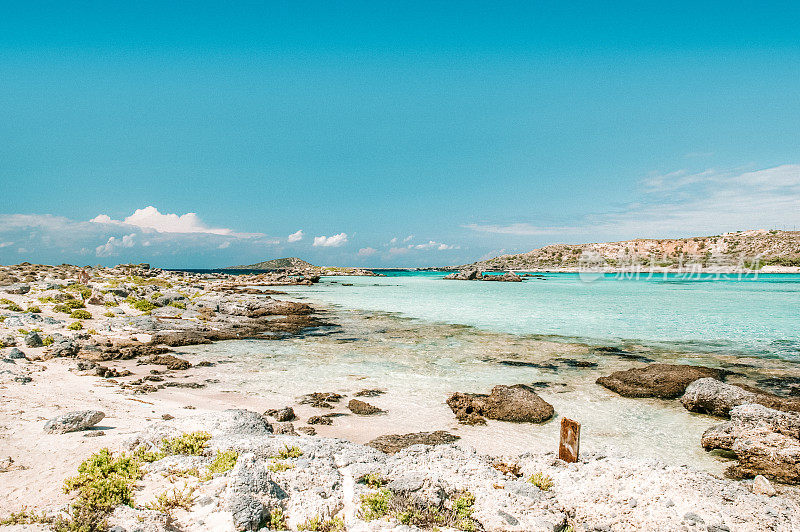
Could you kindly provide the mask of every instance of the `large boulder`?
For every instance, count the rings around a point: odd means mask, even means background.
[[[724,370],[701,366],[662,364],[652,364],[644,367],[615,372],[608,376],[598,378],[596,383],[626,397],[640,398],[653,397],[668,399],[676,398],[683,395],[688,385],[698,379],[710,377],[720,380],[728,373]]]
[[[26,346],[33,348],[43,347],[43,341],[40,335],[35,331],[27,333],[24,337],[24,341]]]
[[[84,430],[95,425],[106,416],[103,412],[96,410],[86,410],[84,411],[75,411],[64,414],[51,419],[45,424],[44,428],[45,432],[52,434],[60,434],[64,433]]]
[[[800,414],[777,411],[758,404],[744,404],[730,409],[730,421],[709,428],[702,436],[701,443],[706,450],[721,449],[733,451],[739,461],[728,469],[728,473],[735,478],[748,478],[760,475],[782,482],[791,483],[800,483]]]
[[[476,269],[466,269],[461,271],[447,275],[443,279],[458,280],[477,280],[483,277],[480,271]]]
[[[518,384],[511,386],[499,385],[494,387],[489,395],[479,394],[468,394],[457,392],[447,399],[447,403],[461,423],[470,424],[484,423],[483,418],[504,421],[541,423],[551,418],[555,414],[552,406],[535,393],[534,389],[524,384]]]
[[[773,394],[752,388],[727,384],[713,378],[703,378],[690,383],[681,399],[681,403],[690,411],[725,417],[729,417],[731,409],[742,404],[758,404],[781,411],[793,412],[800,412],[800,400],[781,397]]]
[[[383,413],[384,411],[377,407],[366,402],[356,399],[351,399],[348,404],[348,409],[352,412],[359,415],[372,415],[374,414]]]

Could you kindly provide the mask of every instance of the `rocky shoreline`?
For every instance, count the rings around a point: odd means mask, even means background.
[[[32,509],[45,510],[47,523],[28,524],[29,529],[51,528],[58,519],[75,519],[76,490],[63,494],[62,485],[90,455],[108,446],[116,457],[135,451],[159,454],[165,440],[199,432],[210,434],[199,454],[172,453],[152,461],[141,460],[142,476],[133,482],[131,504],[109,509],[107,525],[123,530],[243,530],[258,529],[396,530],[432,529],[435,517],[440,530],[623,530],[643,527],[655,530],[750,530],[747,524],[764,523],[764,530],[792,530],[798,526],[797,491],[781,483],[798,483],[798,410],[796,400],[744,385],[723,382],[731,370],[647,363],[598,379],[598,383],[624,396],[671,399],[688,410],[730,419],[706,430],[697,446],[734,453],[730,475],[747,480],[722,479],[708,473],[609,452],[587,451],[578,464],[560,463],[548,449],[534,449],[528,454],[490,457],[458,442],[463,435],[433,424],[427,432],[385,433],[360,444],[313,435],[330,429],[341,415],[379,422],[386,414],[381,389],[365,388],[350,394],[315,391],[294,403],[264,408],[259,400],[233,390],[211,392],[223,361],[190,362],[177,348],[224,340],[271,339],[277,341],[329,334],[340,327],[329,315],[305,303],[273,298],[282,294],[263,287],[287,281],[278,277],[168,272],[137,266],[96,269],[21,265],[0,270],[4,301],[0,337],[4,344],[0,378],[3,395],[0,422],[7,432],[0,437],[0,479],[10,487],[0,506],[0,517],[29,508],[17,521],[34,520]],[[554,416],[554,407],[530,385],[495,386],[488,395],[474,389],[454,393],[447,402],[460,423],[545,423]],[[156,504],[166,492],[191,493],[182,507],[164,509]],[[276,461],[281,448],[296,447],[304,454]],[[582,367],[597,363],[561,357],[559,365]],[[388,509],[368,514],[364,499],[384,506]],[[458,515],[451,508],[470,501],[468,514]],[[41,458],[54,449],[60,456],[56,463]],[[231,468],[217,472],[217,460],[227,459]],[[426,518],[405,515],[408,504]],[[508,365],[539,365],[509,358]],[[279,513],[282,525],[269,521]]]

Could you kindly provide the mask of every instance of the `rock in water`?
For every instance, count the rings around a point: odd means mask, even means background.
[[[407,447],[418,444],[427,445],[435,445],[451,443],[461,438],[460,437],[440,430],[441,431],[429,432],[412,433],[400,435],[387,435],[381,436],[367,443],[367,445],[388,454],[394,454]]]
[[[615,372],[608,376],[597,378],[597,383],[623,396],[637,398],[654,397],[668,399],[676,398],[683,395],[688,385],[698,379],[710,377],[720,380],[725,377],[726,371],[702,366],[659,364],[652,364],[642,368],[632,368],[628,370]]]
[[[745,404],[733,408],[730,412],[730,421],[710,428],[704,432],[701,442],[705,450],[722,449],[733,451],[739,462],[728,469],[728,474],[736,478],[747,478],[759,475],[782,482],[791,483],[800,483],[800,414],[782,412],[756,404]]]
[[[366,402],[355,399],[351,399],[348,404],[348,409],[352,412],[359,415],[371,415],[381,413],[384,411],[379,408],[374,406]]]
[[[776,491],[769,481],[762,475],[757,475],[754,480],[753,487],[753,493],[765,495],[770,497],[776,495]]]
[[[703,378],[690,383],[680,401],[689,411],[705,413],[723,417],[728,417],[732,408],[746,403],[758,404],[781,411],[800,411],[800,400],[785,398],[753,388],[737,386],[724,383],[712,378]]]
[[[103,412],[95,410],[86,410],[84,411],[76,411],[67,413],[56,417],[48,421],[44,427],[45,432],[52,434],[58,434],[77,431],[84,430],[95,425],[106,416]]]
[[[446,402],[460,422],[467,424],[481,424],[485,422],[483,418],[503,421],[540,423],[549,419],[554,415],[553,407],[536,394],[533,388],[522,384],[510,386],[500,385],[494,387],[489,395],[479,394],[467,394],[456,391]]]

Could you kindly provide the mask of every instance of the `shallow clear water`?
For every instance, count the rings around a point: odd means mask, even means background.
[[[733,367],[740,373],[729,380],[753,383],[760,376],[798,375],[800,320],[796,308],[800,300],[800,276],[767,276],[745,281],[681,281],[677,279],[625,280],[604,279],[587,284],[574,274],[546,274],[546,280],[528,280],[522,283],[492,283],[441,280],[440,272],[372,278],[352,277],[328,278],[314,286],[280,287],[294,298],[303,297],[327,310],[327,318],[340,326],[332,334],[275,340],[232,341],[182,348],[182,353],[192,361],[223,361],[214,368],[220,380],[217,392],[233,391],[257,398],[267,407],[294,405],[302,424],[309,416],[329,413],[296,403],[298,395],[331,390],[348,396],[335,411],[346,415],[345,402],[359,390],[379,387],[387,393],[366,400],[388,412],[383,415],[366,417],[347,415],[335,418],[333,426],[317,426],[320,434],[365,442],[381,434],[448,430],[463,437],[460,443],[490,454],[517,453],[537,449],[556,450],[561,415],[581,421],[583,450],[613,449],[630,454],[693,466],[721,473],[727,461],[701,450],[701,432],[722,420],[687,412],[677,400],[626,399],[595,384],[597,377],[641,363],[591,349],[592,345],[623,345],[627,350],[655,361]],[[452,392],[488,393],[495,384],[535,384],[539,394],[556,408],[556,418],[541,425],[491,422],[482,427],[459,426],[445,401]],[[563,359],[593,363],[596,367],[574,367]],[[528,365],[507,365],[507,360]]]
[[[773,357],[800,360],[800,275],[762,274],[754,278],[719,280],[707,275],[695,280],[685,280],[675,275],[636,279],[621,279],[608,275],[592,282],[585,282],[586,276],[567,273],[544,274],[545,279],[529,279],[521,283],[470,282],[442,280],[439,272],[415,272],[387,277],[351,277],[327,278],[313,286],[286,287],[287,292],[352,309],[396,312],[403,316],[479,327],[487,330],[520,334],[550,335],[608,345],[624,341],[690,351],[726,352],[739,355]]]

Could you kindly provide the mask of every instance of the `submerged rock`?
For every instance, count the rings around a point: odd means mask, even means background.
[[[412,433],[399,435],[384,435],[374,439],[366,444],[387,454],[394,454],[407,447],[414,445],[438,445],[451,443],[461,438],[445,431],[441,431]]]
[[[359,415],[371,415],[385,412],[383,410],[368,403],[357,399],[353,399],[349,401],[347,408],[352,412]]]
[[[58,434],[84,430],[95,425],[105,417],[105,413],[95,410],[87,410],[83,411],[76,411],[67,413],[56,417],[48,421],[44,427],[44,431],[51,434]]]
[[[732,408],[744,404],[760,404],[769,408],[788,412],[795,411],[800,411],[800,400],[785,398],[753,388],[733,385],[724,383],[712,378],[703,378],[690,383],[681,399],[681,403],[690,411],[705,413],[717,416],[728,417]]]
[[[504,421],[541,423],[551,418],[554,414],[554,407],[537,395],[532,387],[521,384],[511,386],[499,385],[494,387],[489,395],[479,394],[470,394],[455,392],[446,402],[460,422],[467,424],[481,424],[485,422],[483,418]]]
[[[608,376],[598,378],[596,383],[609,389],[623,396],[637,398],[654,397],[666,399],[676,398],[683,395],[688,385],[698,379],[706,377],[710,377],[720,380],[728,373],[724,370],[701,366],[662,364],[652,364],[644,367],[615,372]]]
[[[782,482],[791,483],[800,483],[800,414],[777,411],[758,404],[745,404],[730,409],[730,421],[712,427],[704,432],[701,442],[706,450],[721,449],[733,451],[739,462],[728,469],[728,474],[736,478],[747,478],[759,475]]]

